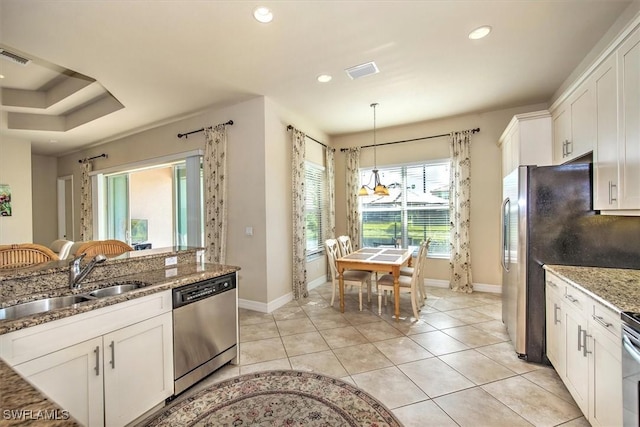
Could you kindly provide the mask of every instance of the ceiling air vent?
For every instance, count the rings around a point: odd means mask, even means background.
[[[368,75],[375,74],[379,72],[378,68],[374,62],[370,62],[368,63],[362,64],[349,68],[345,70],[351,79],[354,80]]]
[[[31,60],[23,57],[19,55],[1,48],[0,49],[0,57],[1,57],[14,63],[24,66],[28,65],[31,61]]]

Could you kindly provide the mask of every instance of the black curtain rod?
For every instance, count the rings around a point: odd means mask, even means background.
[[[441,137],[449,136],[451,134],[439,134],[441,135],[436,135],[417,138],[390,142],[385,143],[375,144],[376,147],[380,146],[403,143],[416,141]],[[471,129],[471,132],[474,133],[480,132],[480,128]],[[359,147],[361,148],[369,148],[374,147],[374,145],[368,145],[364,146]],[[341,148],[340,150],[341,152],[348,151],[348,148]],[[457,131],[456,134],[461,131]]]
[[[202,128],[200,129],[184,133],[180,133],[176,136],[179,138],[185,137],[185,139],[188,139],[188,135],[190,135],[196,133],[202,132],[206,129],[204,128]],[[220,124],[225,125],[232,125],[234,124],[233,120],[229,120],[228,122],[222,123]],[[208,127],[211,128],[213,127]]]
[[[105,155],[104,153],[102,154],[88,158],[81,159],[77,162],[82,163],[89,161],[99,158],[103,158],[102,157],[106,158],[108,157],[106,153]]]
[[[308,135],[304,135],[308,138],[323,146],[324,147],[333,151],[335,151],[335,149],[329,147],[325,144],[312,137]],[[294,128],[292,125],[288,125],[286,129],[289,131],[293,129]]]

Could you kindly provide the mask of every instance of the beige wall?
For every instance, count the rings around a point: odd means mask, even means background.
[[[187,139],[177,139],[176,134],[233,119],[235,125],[227,127],[228,137],[228,231],[227,264],[240,266],[240,298],[261,304],[255,308],[268,308],[269,303],[287,297],[291,292],[291,186],[290,159],[291,135],[285,128],[291,123],[313,136],[327,140],[310,122],[281,107],[267,98],[259,97],[231,106],[213,109],[197,115],[60,158],[58,162],[58,176],[74,174],[74,194],[80,195],[80,172],[78,159],[106,153],[109,157],[94,160],[94,170],[109,169],[155,158],[204,148],[204,137],[202,133],[192,135]],[[253,236],[248,236],[245,232],[247,227],[253,228]],[[76,206],[76,219],[80,212]]]
[[[58,239],[57,232],[57,158],[48,156],[32,155],[32,202],[33,234],[33,242],[47,246],[54,240]]]
[[[481,131],[472,136],[471,155],[471,235],[472,245],[471,250],[473,282],[477,284],[501,285],[501,274],[499,262],[499,246],[501,190],[501,154],[497,142],[513,115],[546,108],[546,103],[529,106],[418,123],[393,128],[377,129],[377,144],[381,143],[449,133],[453,131],[480,127]],[[377,147],[377,164],[380,166],[447,158],[449,157],[448,138],[444,137],[400,144]],[[345,154],[336,150],[336,234],[346,233],[345,194]],[[332,138],[332,144],[336,149],[355,146],[370,145],[373,141],[372,131],[342,136]],[[449,267],[448,260],[430,258],[427,264],[427,279],[449,280]],[[362,149],[360,167],[373,166],[373,149]],[[379,117],[383,117],[384,109],[380,106],[377,112]]]
[[[0,141],[0,184],[6,184],[10,186],[11,193],[12,217],[0,217],[0,244],[23,243],[33,243],[32,188],[31,163],[31,145],[29,141],[2,137]]]

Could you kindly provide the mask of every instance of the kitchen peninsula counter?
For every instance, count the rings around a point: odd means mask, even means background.
[[[553,265],[547,265],[543,267],[573,285],[579,287],[602,304],[619,313],[625,311],[640,312],[640,270],[626,269]]]
[[[85,284],[78,290],[56,288],[47,290],[46,285],[41,288],[34,281],[35,293],[8,300],[6,291],[0,302],[2,307],[40,298],[58,296],[62,293],[84,294],[96,289],[107,287],[116,282],[136,281],[148,284],[137,289],[118,295],[98,298],[69,307],[15,319],[0,320],[0,335],[75,315],[197,282],[236,272],[241,268],[233,266],[193,262],[152,270],[134,273],[131,269],[122,268],[122,272],[128,274]],[[10,425],[59,426],[73,426],[78,425],[65,411],[35,388],[0,358],[0,426]]]

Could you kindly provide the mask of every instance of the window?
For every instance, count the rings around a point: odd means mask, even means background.
[[[365,196],[360,198],[362,217],[362,246],[394,246],[398,244],[404,247],[418,247],[423,240],[430,237],[429,257],[448,257],[450,253],[449,240],[450,223],[449,218],[449,180],[450,160],[443,160],[419,164],[403,165],[385,168],[378,168],[382,182],[389,187],[390,196]],[[372,169],[360,169],[360,183],[368,184]]]
[[[325,218],[328,213],[326,208],[328,207],[325,168],[319,165],[307,161],[305,164],[305,193],[306,233],[306,251],[307,257],[320,254],[324,252],[325,230]]]

